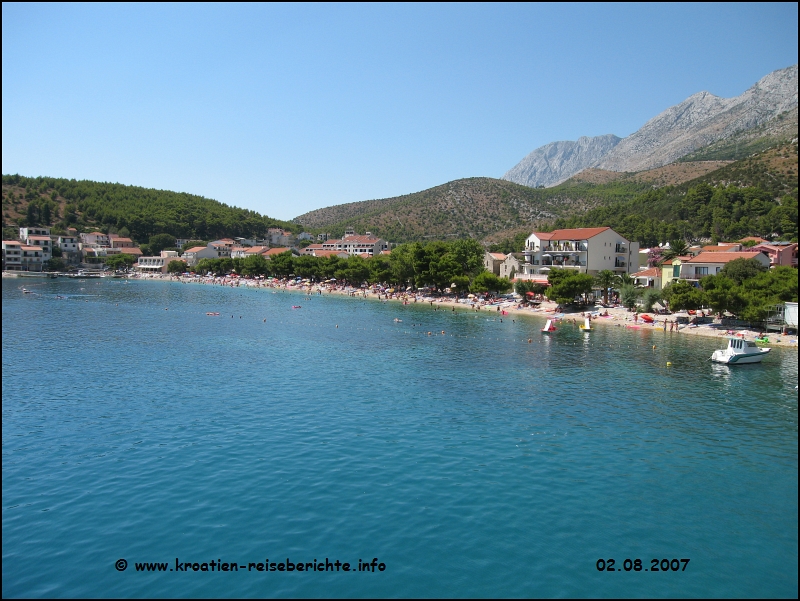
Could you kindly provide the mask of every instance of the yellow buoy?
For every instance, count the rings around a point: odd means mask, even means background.
[[[672,364],[671,362],[667,362],[667,364],[666,364],[668,367],[673,365]]]

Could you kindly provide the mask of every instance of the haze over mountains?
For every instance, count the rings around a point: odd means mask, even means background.
[[[621,139],[611,134],[594,137],[582,137],[575,141],[552,142],[534,150],[504,175],[503,179],[531,187],[555,186],[587,168],[597,168],[612,171],[633,172],[656,168],[673,162],[699,149],[757,127],[798,106],[798,66],[796,65],[769,73],[741,95],[733,98],[721,98],[706,92],[699,92],[656,116],[628,137]]]

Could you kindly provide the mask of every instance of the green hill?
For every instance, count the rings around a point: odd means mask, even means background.
[[[570,183],[554,188],[534,189],[504,180],[488,178],[468,178],[450,182],[427,190],[398,197],[352,203],[324,208],[301,215],[293,220],[306,227],[341,235],[348,226],[360,231],[367,231],[395,242],[406,242],[426,239],[471,238],[482,239],[501,231],[551,222],[558,217],[584,211],[589,208],[632,197],[637,193],[649,189],[650,185],[638,182],[612,182],[608,184]]]
[[[299,231],[297,225],[273,219],[249,210],[229,206],[214,200],[190,194],[108,183],[41,177],[31,178],[18,175],[3,175],[2,188],[3,228],[30,225],[45,225],[60,229],[75,227],[80,231],[100,230],[117,232],[126,229],[133,239],[142,242],[157,234],[165,233],[180,238],[208,240],[224,237],[262,237],[269,227],[279,227]]]

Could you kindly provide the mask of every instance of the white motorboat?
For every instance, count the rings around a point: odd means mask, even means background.
[[[742,364],[757,363],[761,362],[764,356],[771,351],[771,348],[758,347],[755,342],[746,340],[738,337],[728,337],[728,348],[714,351],[711,357],[711,361],[727,364]]]

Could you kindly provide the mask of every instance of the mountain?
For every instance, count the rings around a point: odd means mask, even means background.
[[[768,74],[740,96],[727,99],[718,97],[704,91],[694,94],[679,104],[669,108],[647,122],[636,132],[621,140],[612,135],[600,137],[616,140],[614,144],[596,144],[589,153],[589,142],[597,138],[582,138],[577,142],[555,142],[536,149],[502,177],[504,179],[532,187],[557,185],[587,167],[620,172],[636,172],[657,168],[671,163],[712,144],[741,136],[745,132],[761,127],[796,109],[798,104],[797,64]],[[586,140],[584,152],[573,150],[582,140]],[[696,158],[723,158],[720,156],[700,156]]]
[[[502,179],[533,187],[555,185],[567,179],[572,175],[595,165],[619,143],[622,139],[612,134],[600,136],[580,138],[576,141],[564,141],[552,142],[533,151],[504,175]]]
[[[712,235],[796,235],[797,173],[797,140],[791,143],[783,143],[739,161],[710,161],[682,162],[638,173],[624,173],[589,168],[555,187],[531,188],[503,180],[484,178],[461,179],[405,196],[345,204],[312,211],[294,219],[303,227],[340,236],[348,226],[362,232],[367,231],[393,242],[401,242],[470,237],[489,242],[501,242],[527,230],[557,224],[561,227],[590,227],[609,225],[627,237],[650,245],[680,236],[708,237]],[[674,209],[682,204],[691,204],[682,217]],[[708,205],[709,215],[698,216],[697,207]],[[698,196],[691,191],[702,185],[702,194]]]
[[[722,160],[738,160],[762,151],[783,141],[796,139],[798,135],[798,106],[778,115],[760,126],[747,130],[741,131],[727,138],[718,141],[702,148],[681,158],[680,162],[693,161]]]
[[[419,192],[398,197],[344,204],[312,211],[294,219],[308,229],[323,229],[338,237],[348,226],[360,231],[369,231],[393,242],[406,242],[430,238],[471,237],[481,239],[495,232],[531,224],[548,222],[560,216],[567,215],[622,198],[630,198],[635,192],[648,189],[650,185],[636,182],[614,183],[607,186],[577,185],[566,191],[559,188],[534,189],[503,180],[488,178],[467,178],[454,181]]]
[[[671,163],[688,154],[717,141],[728,138],[737,133],[754,128],[797,106],[798,100],[798,67],[794,66],[770,73],[741,95],[730,99],[723,99],[706,92],[701,92],[670,108],[650,120],[636,132],[624,139],[597,164],[598,168],[616,171],[640,171],[662,166]]]

